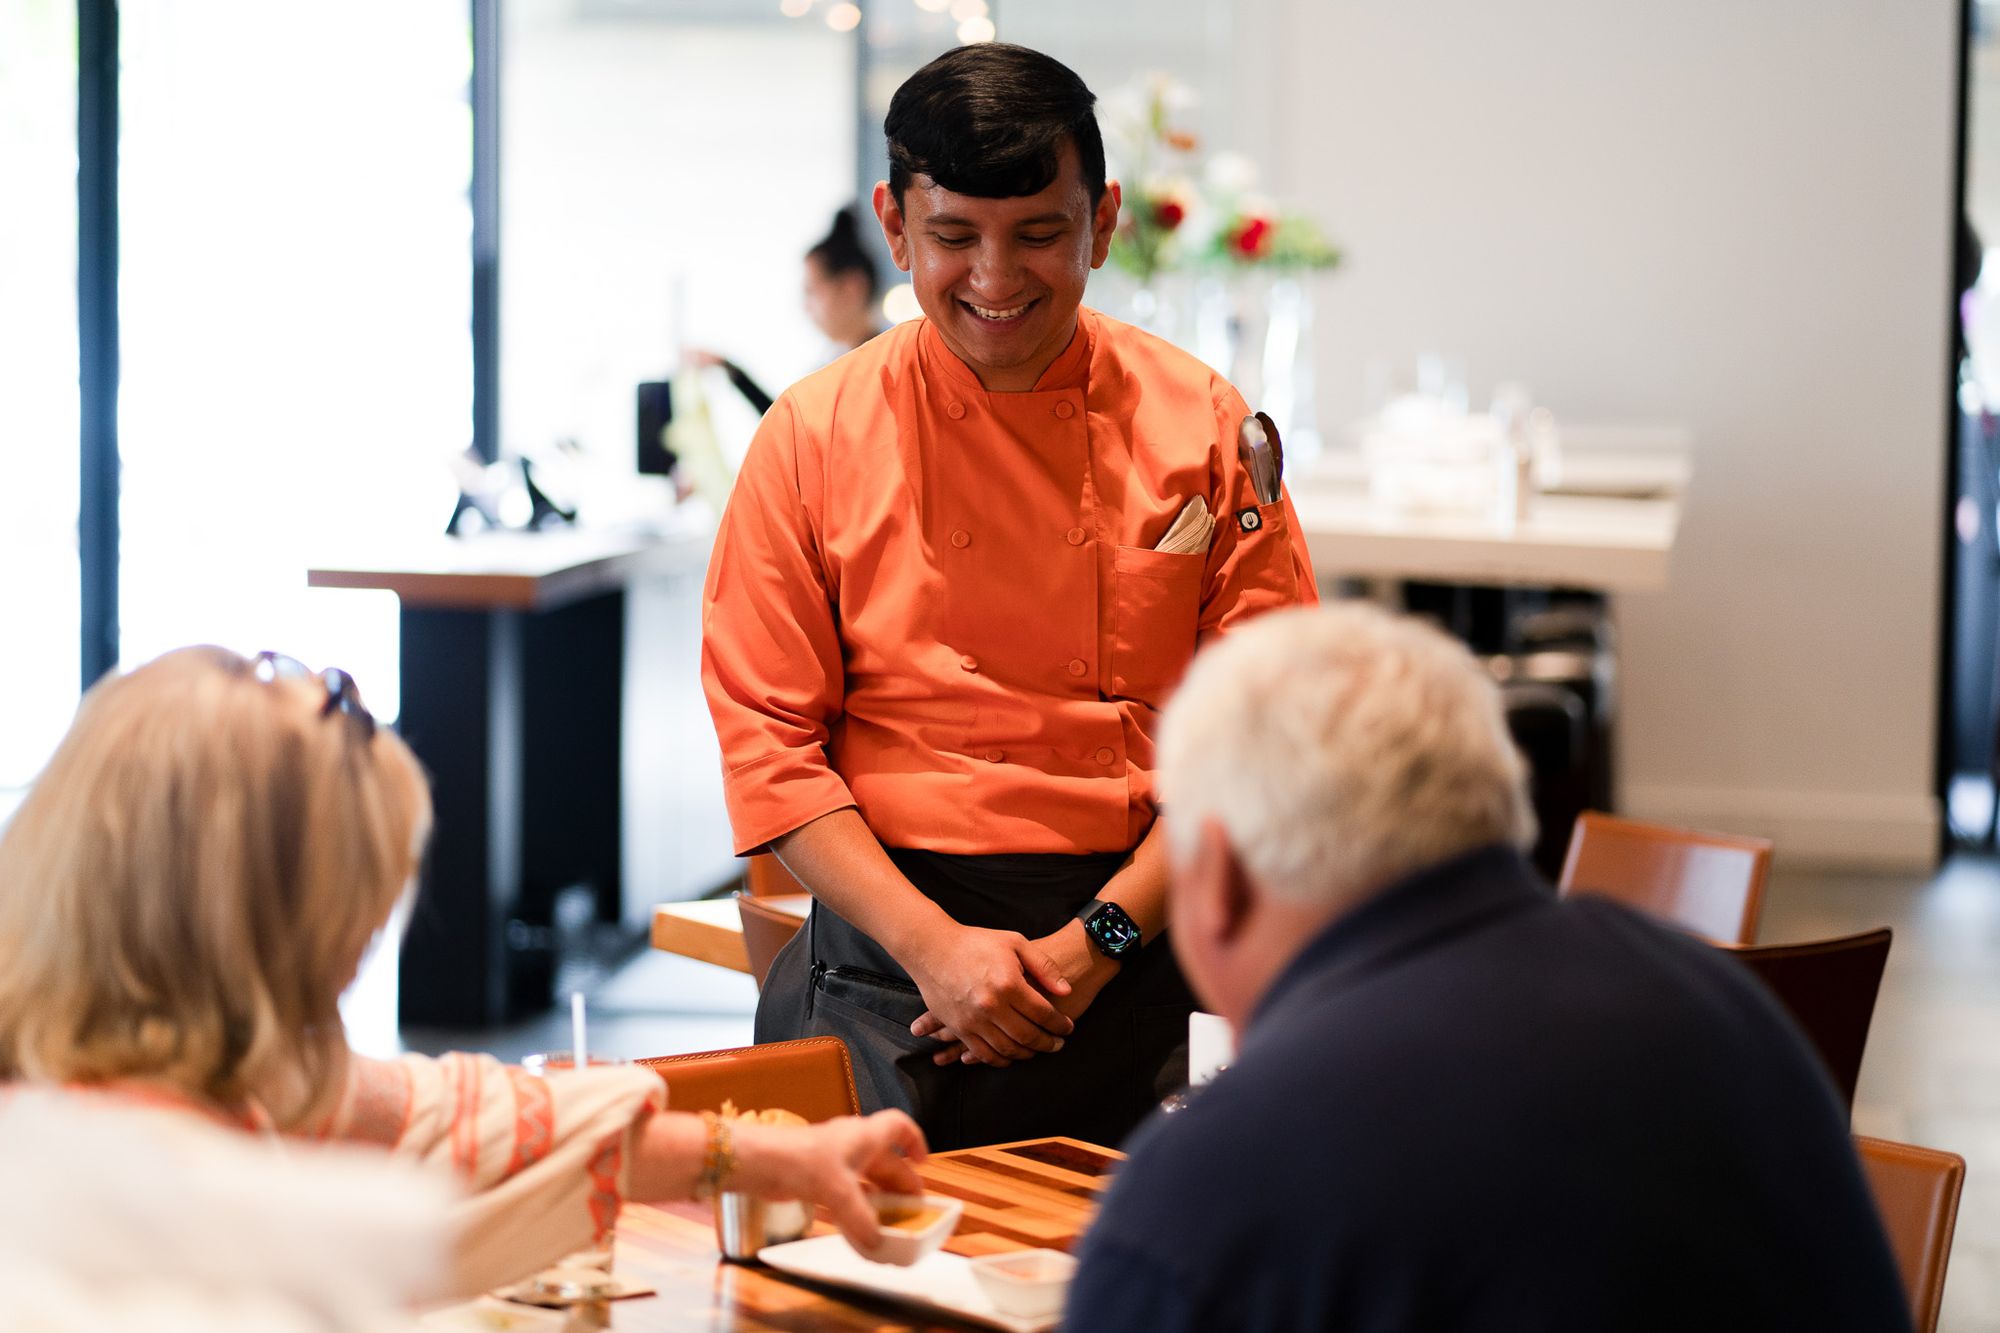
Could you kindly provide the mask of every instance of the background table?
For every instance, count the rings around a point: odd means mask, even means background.
[[[1531,762],[1537,814],[1543,829],[1534,858],[1551,877],[1559,871],[1568,829],[1582,808],[1616,809],[1616,598],[1665,588],[1692,470],[1692,440],[1678,427],[1565,428],[1560,452],[1544,462],[1543,484],[1519,514],[1395,507],[1377,500],[1363,453],[1337,450],[1302,466],[1290,482],[1294,504],[1324,597],[1359,593],[1432,618],[1482,656],[1508,696],[1510,728]],[[1479,480],[1477,467],[1461,481]]]
[[[1493,586],[1546,586],[1617,592],[1658,590],[1666,585],[1689,469],[1685,456],[1578,452],[1566,453],[1562,490],[1534,495],[1520,520],[1499,521],[1482,514],[1396,510],[1373,502],[1359,455],[1331,454],[1288,482],[1317,576],[1324,578],[1394,579]]]
[[[665,1207],[628,1206],[620,1216],[616,1269],[658,1288],[658,1296],[619,1302],[612,1306],[612,1328],[639,1333],[663,1333],[667,1330],[951,1329],[965,1326],[884,1301],[806,1284],[761,1266],[724,1263],[718,1255],[710,1209],[705,1205],[682,1204]],[[964,1217],[944,1249],[967,1257],[1037,1247],[1070,1250],[1087,1227],[1122,1155],[1072,1139],[1046,1139],[936,1154],[919,1169],[930,1190],[966,1201]],[[815,1235],[832,1229],[821,1223]]]
[[[743,942],[741,916],[733,897],[661,905],[655,909],[651,935],[653,948],[746,973],[750,970]],[[758,900],[768,906],[791,913],[803,921],[808,914],[812,900],[809,894],[771,895]]]
[[[575,884],[593,892],[599,921],[621,919],[622,708],[626,585],[636,577],[705,559],[706,536],[665,540],[638,533],[561,529],[534,533],[502,532],[381,544],[317,563],[307,573],[312,587],[386,589],[400,596],[402,708],[397,727],[432,776],[436,819],[423,883],[402,948],[399,991],[401,1022],[459,1027],[498,1024],[548,1005],[554,964],[549,935],[555,894]]]

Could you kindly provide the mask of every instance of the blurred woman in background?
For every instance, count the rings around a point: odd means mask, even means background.
[[[876,262],[866,247],[856,210],[851,205],[835,213],[829,232],[805,253],[802,302],[809,319],[830,342],[829,361],[867,342],[885,328],[879,306],[880,280]],[[774,399],[737,365],[711,351],[690,348],[686,358],[697,367],[719,367],[760,414],[769,408]]]

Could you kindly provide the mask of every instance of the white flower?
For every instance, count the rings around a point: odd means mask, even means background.
[[[1227,197],[1242,194],[1255,188],[1258,182],[1259,170],[1255,163],[1244,154],[1225,151],[1213,154],[1207,162],[1205,176],[1208,187],[1217,194]]]
[[[1163,71],[1154,71],[1145,76],[1147,92],[1151,99],[1168,111],[1183,111],[1193,108],[1199,101],[1192,89]]]
[[[1275,199],[1262,193],[1248,192],[1242,195],[1237,202],[1238,211],[1244,216],[1275,220],[1279,214],[1279,205]]]
[[[1146,91],[1135,83],[1127,83],[1104,95],[1099,102],[1100,119],[1108,134],[1126,136],[1143,131],[1148,119],[1148,105]]]

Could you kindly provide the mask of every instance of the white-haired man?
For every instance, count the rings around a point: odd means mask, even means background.
[[[1599,899],[1557,900],[1520,857],[1533,823],[1496,692],[1464,649],[1420,623],[1349,605],[1272,614],[1203,652],[1168,709],[1159,758],[1174,874],[1168,936],[1196,993],[1239,1032],[1235,1065],[1178,1112],[1147,1123],[1085,1244],[1066,1319],[1073,1330],[1682,1330],[1696,1328],[1908,1329],[1900,1284],[1828,1081],[1796,1031],[1746,971],[1711,948]]]

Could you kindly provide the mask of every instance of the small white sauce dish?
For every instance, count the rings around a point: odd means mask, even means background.
[[[1033,1249],[1002,1254],[980,1256],[969,1261],[975,1280],[1000,1313],[1023,1318],[1038,1318],[1059,1313],[1078,1262],[1071,1255],[1052,1249]]]
[[[865,1258],[875,1262],[907,1266],[916,1263],[936,1250],[955,1230],[965,1205],[961,1200],[933,1194],[915,1195],[881,1194],[874,1201],[879,1217],[888,1218],[933,1213],[920,1228],[887,1220],[882,1222],[880,1239],[872,1248],[856,1250]]]

